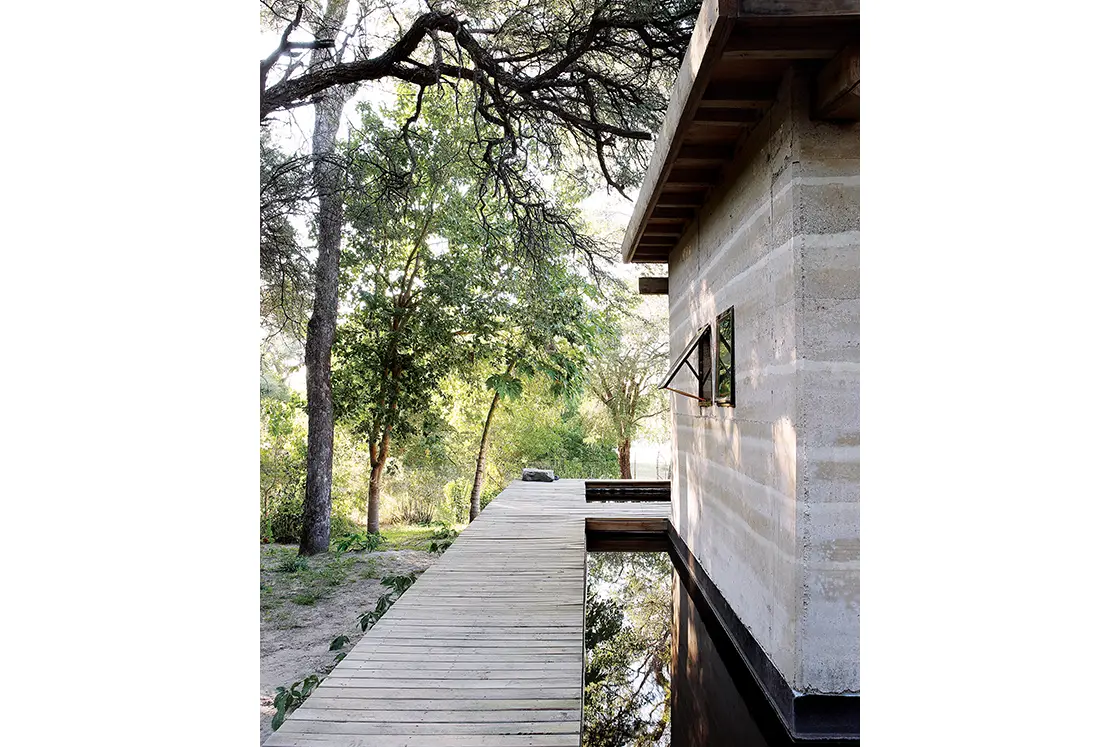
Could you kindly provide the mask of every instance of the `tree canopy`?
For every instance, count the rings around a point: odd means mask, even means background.
[[[642,172],[631,163],[643,160],[633,143],[652,139],[666,105],[666,93],[690,39],[700,0],[568,0],[564,2],[529,0],[447,0],[422,4],[407,2],[358,2],[350,27],[323,27],[320,21],[345,0],[331,0],[320,14],[291,1],[265,5],[274,23],[287,22],[276,51],[261,63],[261,118],[304,104],[331,88],[390,78],[417,85],[416,110],[420,112],[426,89],[446,83],[467,82],[472,88],[471,107],[484,162],[497,174],[529,147],[543,147],[553,158],[574,141],[589,145],[607,183],[620,189],[639,180]],[[338,48],[330,64],[306,63],[300,51],[327,46]],[[317,40],[296,40],[300,30],[318,28]],[[378,22],[388,33],[373,31]]]

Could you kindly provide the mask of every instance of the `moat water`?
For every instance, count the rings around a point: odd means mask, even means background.
[[[719,629],[714,639],[704,618],[715,624],[704,601],[692,599],[665,542],[628,540],[609,542],[590,541],[587,564],[582,744],[586,747],[716,747],[728,746],[771,747],[800,744],[825,745],[823,741],[804,742],[791,740],[776,712]],[[858,745],[858,741],[846,741],[841,744]]]

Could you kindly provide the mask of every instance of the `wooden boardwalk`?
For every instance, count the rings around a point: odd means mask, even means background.
[[[579,747],[581,726],[586,519],[626,519],[654,519],[653,526],[669,517],[669,503],[587,503],[582,480],[562,480],[552,483],[515,482],[502,492],[359,642],[310,697],[265,744],[269,747]]]

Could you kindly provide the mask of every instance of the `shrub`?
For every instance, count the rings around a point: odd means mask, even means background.
[[[470,499],[470,494],[473,483],[470,479],[464,477],[447,482],[444,487],[442,500],[434,511],[434,517],[442,523],[453,524],[465,523],[469,519]]]
[[[273,704],[277,711],[272,720],[272,729],[278,729],[285,719],[287,715],[302,705],[321,681],[317,675],[312,674],[306,677],[302,682],[298,681],[292,684],[290,688],[278,687],[274,699]]]
[[[312,606],[324,596],[320,590],[309,590],[296,595],[293,599],[294,603],[304,606]]]
[[[335,541],[335,552],[339,554],[352,550],[359,550],[367,552],[371,552],[375,550],[385,542],[384,537],[379,533],[368,533],[364,531],[350,533],[341,537]]]
[[[343,512],[343,507],[336,504],[332,505],[332,513],[330,519],[330,533],[332,537],[341,537],[347,535],[365,531],[364,527]]]
[[[302,398],[294,393],[284,399],[279,399],[262,390],[260,405],[260,540],[266,543],[295,544],[300,539],[306,478],[306,457],[307,421]],[[365,476],[368,465],[361,442],[340,424],[336,428],[332,485],[331,536],[340,536],[362,530],[351,516],[364,510]]]
[[[415,583],[419,574],[416,572],[413,573],[386,577],[382,578],[382,583],[389,586],[398,596],[402,594]]]
[[[307,571],[309,568],[307,558],[299,555],[290,555],[281,560],[276,567],[277,571],[285,573],[293,573],[301,571]]]
[[[431,540],[428,551],[434,553],[442,553],[448,549],[459,534],[458,530],[441,523],[436,530],[431,535]]]
[[[293,543],[299,540],[306,469],[306,418],[298,395],[293,395],[286,401],[263,396],[260,403],[260,492],[261,510],[260,523],[261,541],[266,542]]]

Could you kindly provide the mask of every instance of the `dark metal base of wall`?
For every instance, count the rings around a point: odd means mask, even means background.
[[[747,698],[762,694],[782,721],[783,729],[794,744],[859,744],[859,696],[801,694],[794,691],[738,617],[671,524],[667,531],[670,554],[689,595],[704,602],[697,607],[724,661],[740,670],[736,679]]]

